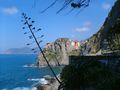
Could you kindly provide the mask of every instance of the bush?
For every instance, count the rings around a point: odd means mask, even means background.
[[[77,67],[73,65],[69,65],[64,68],[61,74],[61,79],[63,83],[61,86],[65,90],[103,90],[101,89],[106,90],[119,90],[120,88],[120,76],[116,73],[115,75],[115,71],[111,70],[113,69],[108,68],[108,66],[104,64],[99,61],[94,61],[95,60],[91,61],[85,61],[85,63],[81,65],[78,67]]]

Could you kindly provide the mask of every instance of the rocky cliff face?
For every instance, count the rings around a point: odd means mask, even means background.
[[[73,44],[72,46],[73,41],[67,38],[61,38],[57,39],[55,42],[49,43],[48,42],[43,50],[45,54],[45,55],[47,58],[51,66],[52,64],[54,66],[59,65],[63,65],[61,64],[65,65],[69,63],[68,60],[68,58],[69,54],[73,54],[71,52],[73,51],[74,53],[76,49],[77,52],[77,50],[74,46]],[[38,58],[37,65],[41,67],[42,66],[47,66],[46,62],[41,54],[38,56]]]
[[[104,46],[104,40],[107,39],[108,34],[111,29],[115,24],[116,22],[120,17],[120,0],[117,0],[115,4],[112,8],[112,9],[109,14],[100,30],[95,34],[87,40],[86,44],[84,46],[84,54],[86,54],[90,53],[94,54],[101,50]],[[120,29],[118,29],[119,30],[120,32]]]
[[[114,46],[113,47],[120,46],[120,39],[118,40],[117,45],[115,41],[119,38],[120,38],[120,33],[119,35],[117,35],[120,31],[120,23],[118,23],[118,21],[120,22],[120,0],[117,0],[114,6],[113,6],[111,11],[110,12],[103,25],[98,32],[88,39],[87,39],[80,49],[78,49],[80,48],[76,49],[73,44],[72,46],[73,41],[69,40],[71,39],[66,38],[62,38],[58,39],[54,42],[52,43],[47,43],[46,47],[43,50],[46,56],[49,61],[50,64],[54,66],[56,65],[63,64],[68,64],[68,56],[71,55],[80,55],[81,53],[85,55],[88,54],[95,54],[103,49],[105,45],[104,42],[107,38],[108,41],[108,36],[112,37],[113,38],[109,38],[113,41],[109,43],[111,44],[110,45]],[[37,62],[37,65],[40,66],[47,66],[47,65],[42,55],[41,54],[37,57],[39,58]],[[113,33],[114,31],[114,34],[111,35],[110,33]],[[118,33],[115,34],[114,30],[115,31]],[[119,50],[120,47],[118,47]],[[116,27],[117,25],[117,29]],[[119,45],[118,43],[119,41]],[[113,37],[114,36],[116,37]],[[112,45],[113,44],[115,45]]]

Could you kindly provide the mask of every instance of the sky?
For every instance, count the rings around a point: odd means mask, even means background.
[[[87,8],[83,9],[77,9],[73,10],[70,14],[69,12],[71,9],[71,7],[69,6],[63,10],[58,14],[55,13],[62,7],[62,0],[59,0],[53,7],[49,8],[46,12],[42,13],[40,12],[43,10],[52,3],[50,2],[55,0],[46,0],[0,0],[0,53],[10,48],[19,48],[26,47],[26,43],[33,42],[31,41],[30,41],[28,37],[30,35],[24,35],[23,33],[29,30],[27,29],[23,30],[22,27],[24,26],[22,22],[20,21],[23,19],[21,15],[22,12],[26,13],[28,17],[31,17],[35,22],[34,26],[37,28],[42,28],[42,32],[41,30],[38,34],[37,32],[37,36],[44,35],[43,41],[44,42],[40,45],[44,47],[45,43],[55,41],[57,38],[66,37],[71,39],[81,41],[79,40],[84,40],[88,38],[97,32],[103,24],[109,12],[114,4],[115,0],[91,0],[90,4]]]

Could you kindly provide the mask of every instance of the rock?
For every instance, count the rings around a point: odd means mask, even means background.
[[[72,52],[74,50],[79,49],[79,44],[76,48],[75,43],[73,46],[73,42],[75,42],[67,38],[60,38],[58,39],[54,42],[50,43],[47,43],[44,49],[43,48],[44,53],[48,60],[51,66],[52,66],[67,65],[69,62],[68,57],[71,51]],[[39,54],[37,64],[37,66],[42,67],[43,66],[47,66],[46,62],[43,57],[42,54]]]
[[[35,86],[37,87],[37,90],[45,90],[45,89],[44,85],[38,84],[40,85]]]
[[[48,84],[44,84],[38,83],[33,86],[35,87],[39,90],[58,90],[59,84],[55,78],[50,76],[51,75],[46,75],[45,77],[44,75],[45,81],[46,79],[49,83]]]

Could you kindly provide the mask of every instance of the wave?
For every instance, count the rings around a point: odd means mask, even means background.
[[[23,65],[23,67],[38,67],[34,64],[25,64],[27,65]]]
[[[37,78],[36,79],[34,78],[30,78],[27,80],[32,81],[36,81],[40,84],[48,84],[49,82],[44,78],[39,78],[41,79]]]
[[[31,81],[40,81],[40,79],[38,78],[29,78],[26,80]]]
[[[5,88],[1,90],[37,90],[37,88],[35,87],[30,87],[32,88],[26,87],[18,87],[11,89],[7,89]]]

